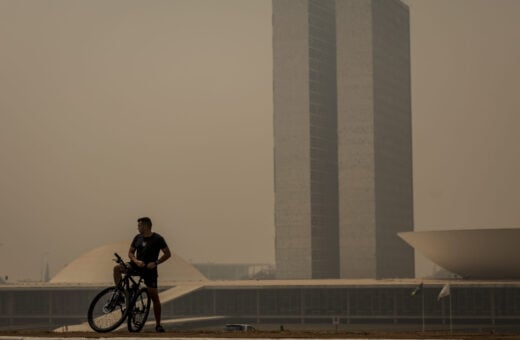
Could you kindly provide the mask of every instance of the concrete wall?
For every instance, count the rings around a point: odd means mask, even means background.
[[[275,259],[279,278],[308,278],[312,276],[311,253],[311,210],[310,135],[309,111],[310,107],[309,86],[309,43],[308,0],[274,0],[273,6],[273,79],[274,121],[275,223]]]
[[[376,276],[376,230],[375,207],[375,179],[374,112],[374,92],[372,29],[372,2],[364,0],[338,0],[336,5],[337,19],[338,121],[339,204],[340,278],[372,278]]]
[[[338,178],[337,155],[337,102],[336,79],[336,44],[335,1],[309,0],[309,50],[310,80],[309,84],[310,98],[310,110],[311,194],[311,233],[312,255],[312,278],[339,278],[338,208]]]
[[[273,0],[275,190],[276,258],[278,278],[377,278],[414,276],[413,250],[397,237],[397,232],[413,230],[413,212],[409,21],[408,8],[398,0]]]
[[[398,1],[373,0],[372,12],[374,92],[374,125],[376,209],[376,278],[401,277],[414,277],[414,251],[397,236],[398,232],[413,230],[413,189],[412,166],[411,85],[410,74],[410,36],[408,8]]]
[[[274,92],[275,190],[276,258],[278,278],[339,278],[338,233],[337,132],[335,19],[334,0],[274,0],[273,7]]]
[[[369,278],[414,277],[414,251],[398,238],[397,232],[413,230],[413,201],[411,135],[410,38],[408,8],[399,1],[387,0],[337,0],[338,99],[338,144],[340,223],[340,258],[341,278]]]
[[[224,323],[240,322],[285,324],[307,324],[311,330],[319,324],[330,325],[333,317],[337,317],[346,330],[356,324],[364,324],[371,328],[395,330],[402,328],[421,330],[423,305],[427,329],[448,328],[450,311],[450,296],[438,301],[437,297],[444,283],[426,284],[417,297],[409,295],[416,285],[410,284],[376,284],[372,285],[344,284],[339,282],[333,286],[313,285],[284,286],[282,282],[279,286],[262,285],[242,287],[222,286],[206,287],[163,304],[163,320],[178,318],[216,316],[228,316],[226,321],[217,320],[212,324],[220,330]],[[92,299],[102,288],[86,287],[40,288],[8,287],[0,289],[0,329],[53,329],[61,326],[85,322],[87,309]],[[520,283],[511,281],[507,283],[486,282],[468,283],[451,281],[451,299],[453,322],[455,329],[459,325],[466,330],[472,327],[478,328],[499,329],[506,325],[517,328],[520,320]],[[153,320],[153,313],[149,313],[149,321]]]

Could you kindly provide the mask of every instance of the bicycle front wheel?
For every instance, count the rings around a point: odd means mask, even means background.
[[[120,326],[124,321],[128,312],[129,298],[125,291],[117,288],[118,287],[108,287],[102,291],[94,298],[89,307],[87,317],[90,327],[97,332],[109,332]]]
[[[132,302],[132,306],[131,310],[129,310],[127,323],[128,325],[128,330],[131,332],[139,332],[144,326],[146,322],[149,313],[151,300],[148,292],[147,288],[143,288],[138,291]]]

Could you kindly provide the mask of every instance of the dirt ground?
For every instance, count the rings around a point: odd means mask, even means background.
[[[139,337],[143,338],[148,337],[175,338],[183,337],[204,338],[269,338],[274,339],[283,338],[306,339],[347,339],[352,338],[383,339],[480,339],[489,339],[520,340],[520,333],[494,332],[490,331],[486,332],[471,333],[457,332],[438,332],[434,331],[420,332],[369,332],[361,331],[357,332],[335,331],[265,331],[243,332],[207,331],[172,331],[160,334],[148,331],[137,333],[130,333],[125,331],[106,333],[80,332],[72,332],[58,333],[47,331],[0,331],[0,336],[52,337],[72,337],[95,338],[128,337]]]

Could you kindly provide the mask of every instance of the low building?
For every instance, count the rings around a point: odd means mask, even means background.
[[[347,329],[369,325],[373,328],[386,329],[421,329],[423,315],[428,329],[446,328],[449,323],[451,314],[454,327],[475,328],[516,327],[520,320],[520,281],[503,282],[481,281],[452,281],[432,280],[424,281],[422,291],[416,296],[410,295],[420,281],[416,280],[329,280],[253,281],[240,281],[180,282],[162,291],[161,296],[163,303],[163,319],[166,325],[181,320],[206,320],[205,326],[212,325],[218,328],[227,323],[249,323],[259,330],[268,325],[286,325],[286,327],[310,329],[328,327],[337,319],[340,328]],[[52,329],[65,326],[77,330],[90,330],[85,323],[87,310],[91,300],[104,287],[93,285],[49,285],[20,286],[4,285],[0,287],[0,328],[7,329],[33,328]],[[449,282],[451,295],[438,301],[438,295],[444,285]],[[197,328],[197,323],[182,322],[185,328]],[[79,329],[71,326],[84,323]]]
[[[226,324],[251,324],[257,329],[283,325],[287,328],[330,329],[335,322],[339,329],[353,329],[370,325],[371,329],[421,329],[423,320],[427,329],[447,328],[451,321],[455,327],[493,328],[506,327],[516,327],[520,320],[520,281],[496,281],[392,279],[385,280],[361,279],[209,281],[184,260],[175,254],[173,259],[161,265],[160,274],[161,300],[163,304],[163,318],[165,325],[174,324],[178,327],[196,328],[203,326],[211,326],[220,329]],[[6,284],[0,286],[0,329],[19,329],[24,328],[39,329],[88,330],[86,323],[86,312],[93,297],[102,289],[111,284],[111,268],[114,264],[109,260],[113,251],[120,251],[117,245],[108,245],[89,252],[67,266],[48,283]],[[449,283],[450,295],[439,300],[439,293]],[[410,293],[421,283],[422,290],[414,296]],[[90,280],[81,282],[86,276]]]
[[[210,280],[244,280],[261,278],[263,279],[274,278],[274,266],[269,264],[257,263],[193,263],[192,265],[206,277]]]

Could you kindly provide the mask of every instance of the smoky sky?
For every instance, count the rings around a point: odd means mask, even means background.
[[[0,209],[2,220],[0,243],[0,275],[9,275],[11,279],[39,279],[44,258],[48,258],[52,275],[82,253],[105,243],[130,240],[136,232],[136,218],[149,215],[154,220],[154,230],[163,235],[173,250],[186,259],[197,262],[274,262],[271,2],[266,0],[79,1],[0,0]],[[520,2],[513,0],[409,0],[411,23],[412,97],[415,230],[487,227],[518,227],[520,214],[516,206],[520,185],[516,175],[520,172],[517,129],[520,125],[518,89],[520,52]],[[419,258],[418,273],[431,271],[430,264]]]

